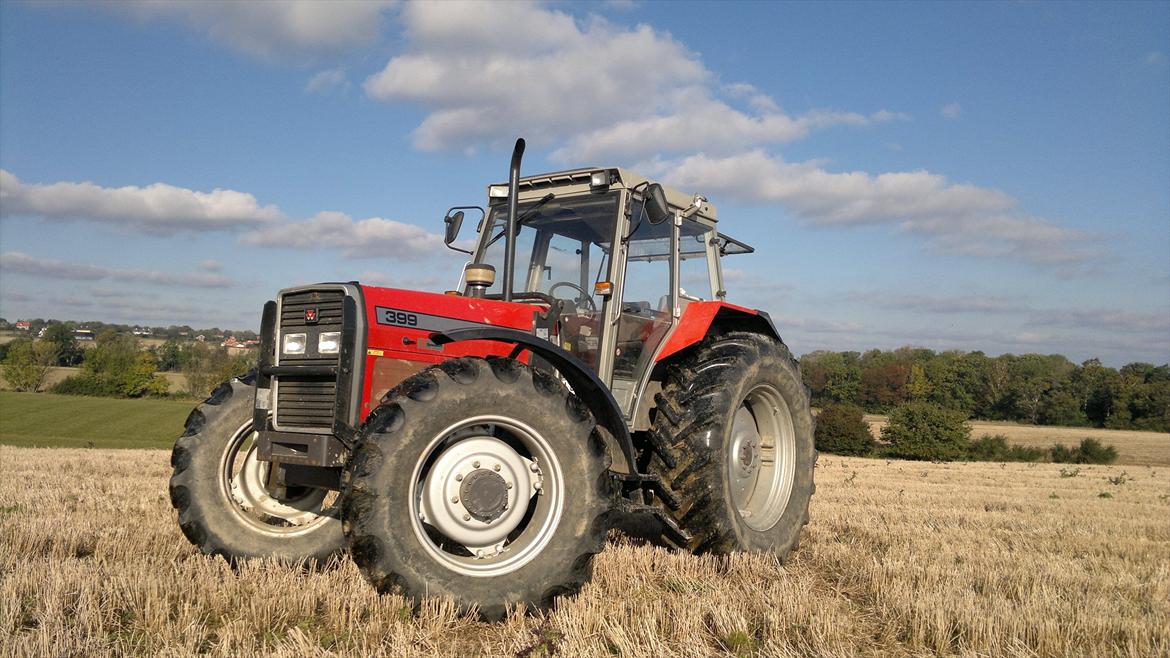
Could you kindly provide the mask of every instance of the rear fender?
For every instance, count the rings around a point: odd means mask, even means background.
[[[771,337],[778,341],[782,341],[769,315],[765,312],[728,303],[711,301],[713,302],[691,302],[685,308],[677,326],[659,352],[655,362],[660,363],[697,344],[708,336],[733,331],[750,331]]]

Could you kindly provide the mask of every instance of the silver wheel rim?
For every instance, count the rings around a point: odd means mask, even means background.
[[[743,522],[752,529],[761,532],[771,529],[779,522],[789,502],[795,478],[795,432],[789,407],[777,390],[768,384],[760,384],[749,393],[734,415],[729,444],[728,472],[732,503]]]
[[[239,427],[229,441],[221,459],[220,478],[221,488],[233,513],[260,532],[271,535],[285,537],[300,535],[309,532],[336,515],[337,493],[328,490],[305,487],[289,487],[284,497],[277,497],[268,485],[271,464],[258,459],[256,442],[257,434],[252,428],[252,420]]]
[[[540,433],[517,419],[491,415],[467,418],[438,433],[419,454],[410,483],[409,498],[413,533],[428,555],[447,568],[464,575],[484,577],[503,575],[519,569],[538,555],[549,543],[560,521],[564,505],[564,476],[552,447]]]

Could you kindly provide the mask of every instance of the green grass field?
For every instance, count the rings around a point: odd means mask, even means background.
[[[123,448],[170,448],[176,437],[182,433],[185,419],[196,403],[189,400],[171,400],[149,399],[129,400],[71,396],[37,393],[0,392],[0,444],[19,446]]]

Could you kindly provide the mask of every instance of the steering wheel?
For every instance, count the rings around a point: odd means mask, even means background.
[[[580,293],[580,297],[574,300],[575,304],[580,308],[583,304],[583,301],[587,303],[589,312],[597,313],[596,305],[590,295],[581,287],[576,284],[569,282],[559,282],[552,285],[548,291],[549,295],[555,297],[554,292],[557,288],[562,286],[572,288]]]

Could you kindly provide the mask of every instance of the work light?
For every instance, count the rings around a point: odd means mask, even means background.
[[[340,332],[324,332],[320,334],[318,341],[318,354],[335,354],[339,353],[340,341]]]
[[[304,354],[306,346],[307,335],[304,333],[290,333],[283,336],[282,353],[291,355],[296,354]]]

